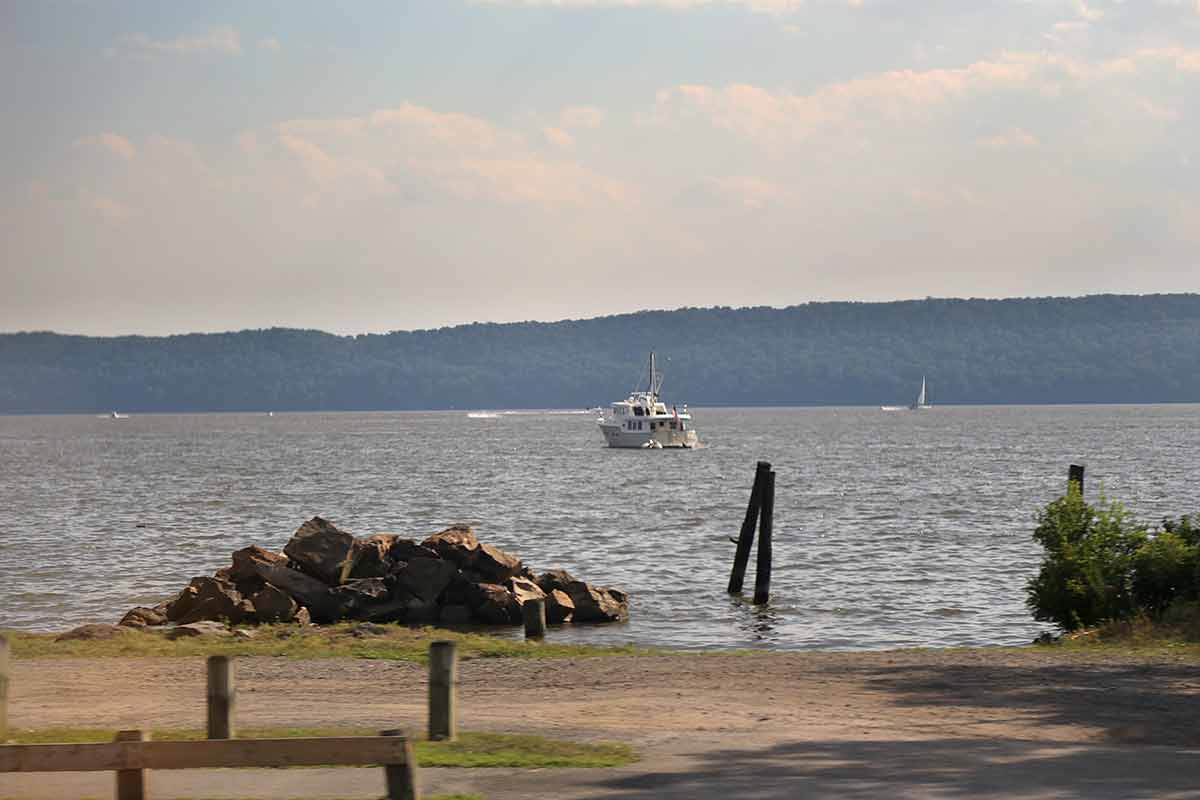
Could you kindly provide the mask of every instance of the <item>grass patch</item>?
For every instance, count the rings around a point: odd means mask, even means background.
[[[609,767],[625,765],[638,760],[636,752],[626,744],[609,742],[583,743],[553,739],[535,735],[469,732],[461,734],[456,742],[433,742],[419,739],[414,742],[418,765],[422,767],[505,767],[520,768]],[[49,728],[10,731],[11,741],[16,744],[71,744],[111,742],[117,731],[110,729],[75,728]],[[304,738],[342,736],[376,736],[379,730],[360,728],[248,728],[237,731],[239,738]],[[194,741],[205,738],[204,731],[197,729],[162,729],[151,731],[151,738],[155,740]]]
[[[341,623],[335,625],[302,627],[286,624],[257,626],[252,640],[208,636],[168,640],[160,631],[131,629],[111,638],[82,641],[55,641],[57,634],[6,631],[13,657],[19,659],[45,658],[176,657],[219,655],[242,656],[279,656],[300,659],[343,657],[427,662],[429,643],[440,640],[456,640],[460,659],[500,657],[513,658],[548,658],[647,654],[656,651],[630,646],[571,645],[498,638],[487,634],[400,625],[374,626],[385,633],[362,633],[358,623]]]

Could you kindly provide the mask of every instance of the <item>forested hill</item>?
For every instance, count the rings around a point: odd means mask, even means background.
[[[666,377],[664,391],[667,401],[694,404],[895,404],[911,402],[925,374],[935,404],[1200,401],[1200,294],[993,300],[931,300],[882,303],[817,303],[785,308],[720,308],[655,311],[555,323],[476,324],[434,330],[340,337],[312,330],[273,329],[217,334],[102,338],[39,333],[0,334],[0,412],[303,410],[586,407],[617,400],[635,385],[650,350],[656,350]]]

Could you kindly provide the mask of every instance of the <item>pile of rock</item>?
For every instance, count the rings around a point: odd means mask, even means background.
[[[544,599],[548,623],[627,621],[628,597],[618,590],[591,586],[558,569],[536,576],[519,559],[495,547],[480,543],[469,526],[456,525],[419,542],[388,533],[358,539],[318,516],[300,526],[281,554],[253,546],[233,552],[231,566],[220,569],[211,577],[196,577],[174,598],[155,607],[134,607],[118,624],[131,627],[186,624],[208,620],[235,624],[293,622],[331,623],[346,619],[372,622],[517,624],[522,620],[522,605],[531,598]]]

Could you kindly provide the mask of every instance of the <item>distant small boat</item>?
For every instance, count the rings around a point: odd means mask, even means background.
[[[120,414],[115,411],[111,411],[107,418],[116,420],[119,419],[125,419],[129,418],[129,414]]]
[[[474,419],[497,419],[500,415],[494,412],[478,411],[476,412],[468,412],[466,417]]]
[[[928,402],[927,395],[927,388],[925,375],[923,376],[920,390],[914,403],[907,406],[887,405],[883,405],[879,408],[883,411],[925,410],[931,409],[932,405]]]

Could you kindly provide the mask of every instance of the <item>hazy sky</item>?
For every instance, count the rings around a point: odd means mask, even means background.
[[[384,331],[486,320],[556,319],[689,305],[787,305],[811,300],[1200,291],[1200,0],[430,0],[426,2],[14,2],[0,4],[0,331],[44,329],[86,333],[162,333],[286,325],[346,332]]]

